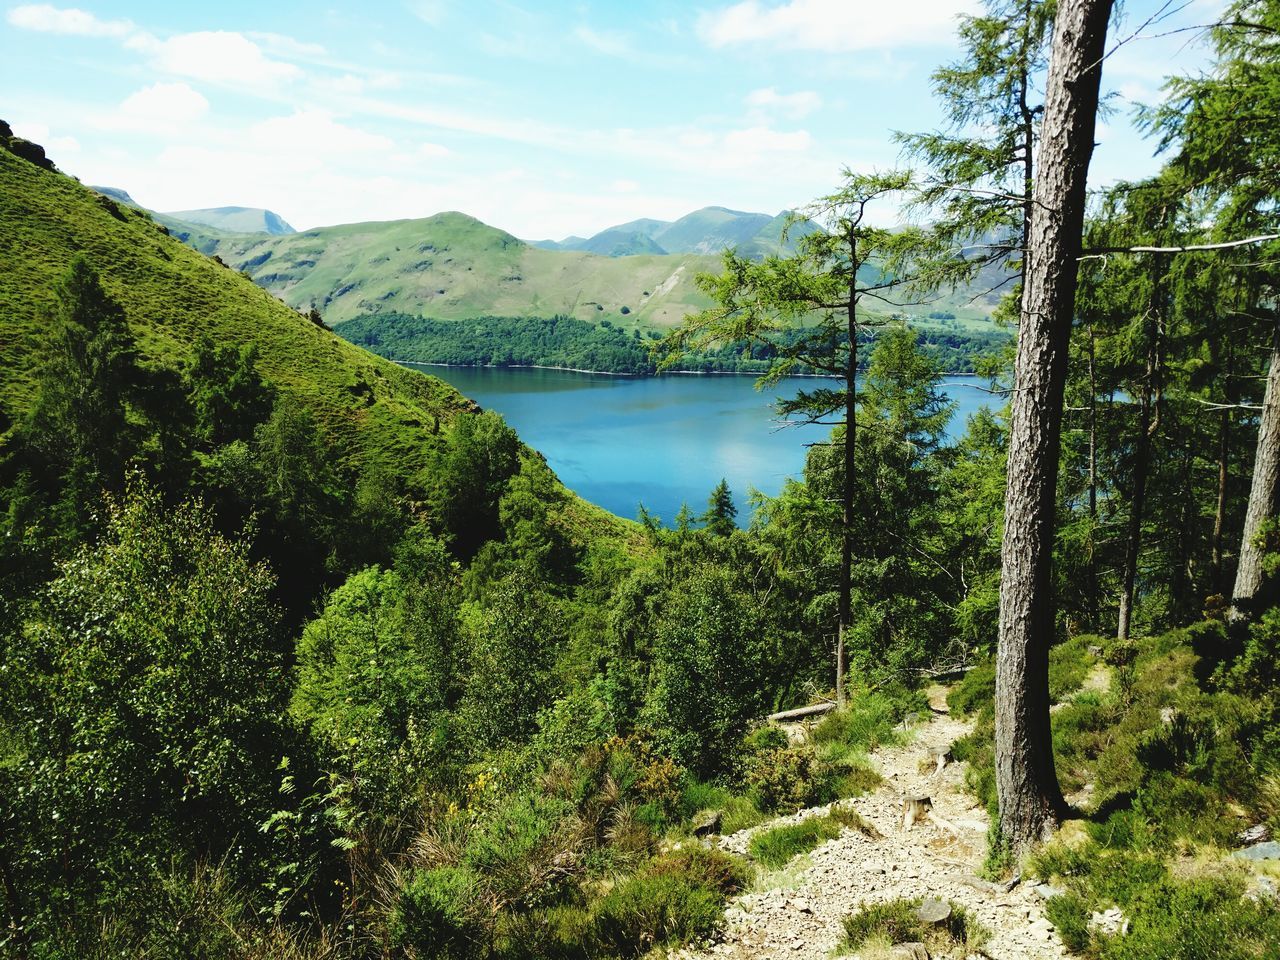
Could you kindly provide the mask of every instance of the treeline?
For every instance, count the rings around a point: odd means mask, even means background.
[[[456,321],[444,321],[398,313],[378,313],[361,316],[338,326],[337,332],[351,342],[394,360],[467,366],[549,366],[617,374],[652,375],[659,369],[652,353],[658,333],[642,337],[637,329],[629,334],[606,321],[598,325],[562,315],[545,318],[482,317]],[[1010,336],[998,328],[988,332],[947,331],[929,328],[916,331],[916,338],[923,351],[949,373],[974,373],[984,361],[1006,347]],[[707,372],[764,374],[800,334],[786,331],[775,343],[753,343],[746,340],[708,346],[680,357],[679,369]],[[798,375],[818,372],[802,362],[792,369]],[[868,329],[863,342],[870,344],[875,332]]]

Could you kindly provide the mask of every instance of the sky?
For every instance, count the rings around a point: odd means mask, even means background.
[[[90,184],[123,188],[145,207],[162,211],[229,205],[269,207],[299,229],[337,223],[419,217],[457,209],[528,240],[583,235],[638,217],[673,219],[707,204],[776,214],[836,189],[842,169],[886,170],[904,162],[892,131],[926,131],[941,123],[929,75],[958,55],[956,16],[980,9],[976,0],[619,0],[608,2],[484,0],[366,0],[362,3],[264,2],[16,4],[0,2],[0,114],[18,134],[43,143],[58,167]],[[1207,50],[1196,25],[1210,22],[1225,0],[1126,0],[1103,73],[1111,110],[1100,127],[1091,181],[1096,185],[1151,174],[1160,161],[1131,124],[1133,104],[1156,101],[1165,76],[1207,68]]]

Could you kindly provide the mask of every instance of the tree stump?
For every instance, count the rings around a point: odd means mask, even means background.
[[[722,813],[718,810],[703,810],[696,814],[692,821],[692,831],[695,837],[703,837],[719,833],[722,822]]]
[[[943,923],[949,919],[952,913],[952,908],[948,902],[934,898],[924,900],[916,910],[916,914],[923,924],[937,925]]]
[[[930,796],[919,795],[906,797],[903,801],[903,830],[909,830],[917,822],[926,818],[932,808],[932,802]]]
[[[950,745],[935,745],[928,748],[929,756],[934,760],[936,767],[934,775],[939,776],[942,772],[950,758],[951,754],[951,750]]]

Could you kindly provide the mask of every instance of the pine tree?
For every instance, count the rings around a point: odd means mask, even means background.
[[[737,509],[726,480],[722,478],[712,491],[708,500],[708,510],[702,516],[706,531],[716,536],[728,536],[736,530],[736,521]]]

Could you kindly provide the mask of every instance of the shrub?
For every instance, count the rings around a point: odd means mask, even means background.
[[[959,716],[977,716],[981,711],[994,711],[995,677],[995,661],[987,661],[976,666],[965,674],[964,678],[952,688],[947,697],[948,707]]]
[[[881,903],[864,904],[844,921],[846,937],[843,947],[847,949],[857,949],[873,939],[885,939],[891,944],[923,942],[931,954],[947,953],[959,948],[967,954],[980,951],[989,938],[989,931],[974,919],[970,918],[964,908],[950,901],[951,915],[941,924],[923,924],[916,912],[923,901],[916,899],[899,899]]]
[[[813,849],[829,840],[837,838],[845,827],[857,830],[871,836],[876,836],[875,829],[855,812],[835,807],[828,815],[809,817],[794,824],[788,824],[759,833],[752,837],[749,848],[750,855],[767,867],[774,868],[782,866],[795,856]]]
[[[1082,953],[1089,947],[1091,940],[1089,925],[1090,911],[1086,901],[1075,893],[1067,893],[1062,895],[1051,897],[1045,903],[1046,916],[1052,923],[1067,949],[1075,953]]]
[[[393,946],[413,950],[418,957],[436,960],[460,960],[481,955],[487,932],[477,907],[478,879],[470,869],[455,867],[440,867],[414,873],[402,889],[390,918],[389,935]]]
[[[820,790],[821,784],[815,782],[816,760],[812,750],[806,748],[784,747],[766,750],[756,755],[749,764],[745,780],[750,795],[760,809],[773,812],[794,812],[809,804]]]
[[[614,888],[593,906],[592,940],[599,950],[609,956],[636,957],[658,946],[682,944],[711,933],[719,925],[726,896],[740,888],[745,881],[745,872],[728,854],[697,847],[678,850],[653,859],[634,875]]]

